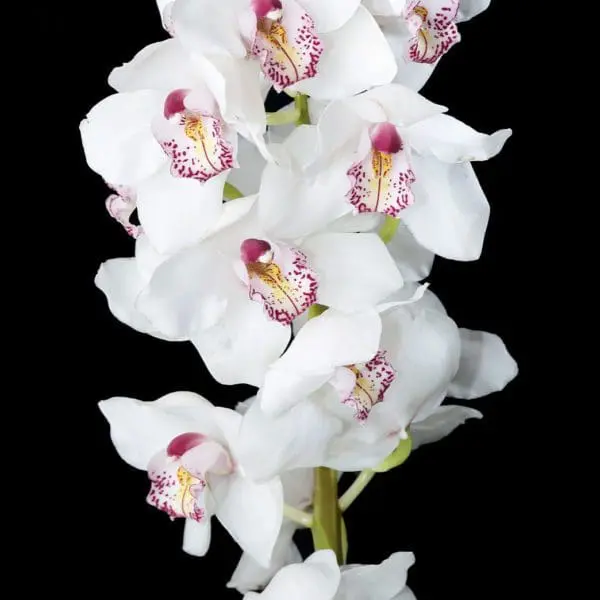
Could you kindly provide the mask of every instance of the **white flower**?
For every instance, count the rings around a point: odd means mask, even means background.
[[[419,244],[439,255],[457,260],[476,260],[480,255],[489,215],[489,206],[469,161],[487,160],[498,153],[511,133],[508,129],[500,130],[491,135],[482,135],[454,118],[441,114],[446,108],[431,103],[403,86],[394,84],[380,87],[351,98],[330,103],[321,114],[317,125],[319,132],[319,149],[310,168],[315,173],[331,169],[344,168],[349,180],[345,189],[347,201],[359,212],[380,212],[392,217],[401,217]]]
[[[344,472],[376,467],[405,438],[409,427],[417,439],[416,445],[442,437],[468,418],[482,416],[476,411],[463,407],[439,407],[447,395],[468,399],[502,389],[517,373],[516,364],[499,338],[491,334],[458,329],[434,295],[427,291],[420,301],[402,305],[388,304],[381,316],[374,310],[348,315],[331,309],[303,326],[285,354],[268,369],[258,397],[244,416],[239,438],[235,442],[242,463],[249,474],[259,480],[288,469],[304,467],[327,466]],[[410,286],[402,294],[409,294]]]
[[[260,223],[254,205],[254,198],[245,198],[227,203],[229,209],[239,208],[247,213],[241,219],[198,244],[171,257],[160,265],[137,301],[137,307],[155,327],[170,337],[191,339],[216,379],[226,384],[245,383],[260,386],[267,367],[280,356],[289,340],[291,322],[316,302],[347,312],[369,309],[403,286],[402,278],[383,242],[374,234],[318,232],[299,241],[275,239],[267,235]]]
[[[364,0],[364,4],[374,15],[393,51],[398,65],[398,69],[394,82],[400,83],[418,91],[426,83],[442,56],[450,50],[461,39],[457,24],[470,19],[486,9],[490,5],[490,0]]]
[[[230,440],[236,436],[242,416],[234,411],[215,407],[201,396],[188,392],[175,392],[152,402],[142,402],[131,398],[117,397],[100,402],[99,407],[110,424],[112,440],[121,457],[132,466],[147,471],[151,484],[147,501],[173,518],[185,518],[184,551],[202,557],[207,551],[210,543],[211,517],[215,515],[240,546],[262,565],[268,566],[282,522],[283,499],[281,482],[278,478],[262,484],[254,483],[245,477],[238,467],[237,459],[229,445]]]
[[[260,598],[264,600],[291,600],[292,598],[318,600],[406,600],[414,597],[406,585],[407,571],[414,562],[414,555],[410,552],[398,552],[393,554],[379,565],[351,565],[340,568],[337,563],[334,552],[330,550],[322,550],[314,553],[301,564],[290,565],[279,571],[262,593],[250,592],[244,596],[244,600],[254,600]]]
[[[392,81],[397,69],[393,54],[374,18],[357,0],[231,0],[218,4],[209,0],[177,0],[163,12],[166,28],[188,48],[195,52],[209,56],[218,55],[239,58],[250,57],[259,64],[265,77],[278,92],[284,89],[306,93],[316,98],[329,99],[347,96]]]
[[[266,568],[257,563],[248,552],[243,554],[227,586],[236,589],[241,593],[262,588],[267,584],[280,569],[289,564],[302,562],[301,554],[293,541],[293,537],[299,526],[296,522],[284,518],[280,533],[274,548],[270,565]],[[314,473],[312,469],[298,469],[283,473],[281,477],[285,504],[301,510],[311,506],[313,494]]]

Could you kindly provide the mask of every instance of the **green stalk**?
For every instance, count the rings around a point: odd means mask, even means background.
[[[331,549],[335,552],[339,565],[344,564],[345,560],[342,533],[343,526],[341,517],[341,513],[338,503],[338,483],[336,471],[325,467],[317,467],[314,472],[314,487],[312,532],[313,542],[315,550]]]
[[[304,94],[297,94],[294,98],[294,102],[296,110],[299,116],[296,121],[296,126],[298,126],[311,123],[308,104],[308,96]]]
[[[224,186],[223,195],[226,201],[229,200],[234,200],[243,197],[243,193],[230,183],[226,182]]]
[[[379,235],[383,242],[387,244],[392,240],[396,233],[400,222],[399,218],[396,218],[386,215],[385,220],[379,231]]]

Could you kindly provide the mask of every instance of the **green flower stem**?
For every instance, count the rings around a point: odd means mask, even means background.
[[[345,560],[343,542],[343,525],[337,496],[338,492],[338,480],[336,471],[325,467],[317,467],[314,471],[314,487],[312,535],[315,550],[331,549],[335,552],[339,565],[344,564]]]
[[[298,126],[311,123],[308,104],[308,96],[304,94],[297,94],[294,98],[294,102],[296,110],[299,114],[295,124]]]
[[[230,183],[226,182],[224,187],[223,194],[225,200],[234,200],[243,197],[243,193]]]
[[[288,110],[283,109],[277,112],[273,113],[267,113],[267,125],[272,126],[295,124],[301,116],[300,110],[295,106],[293,110],[287,109]]]
[[[399,226],[400,220],[396,218],[386,215],[385,220],[379,232],[379,235],[383,242],[387,244],[392,240],[396,233]]]
[[[288,519],[304,527],[310,528],[313,523],[313,518],[312,514],[305,512],[301,510],[288,505],[284,503],[283,515]]]
[[[377,473],[369,469],[365,469],[359,474],[348,489],[339,500],[339,508],[341,512],[345,512],[358,497]]]
[[[308,312],[308,319],[311,319],[319,316],[326,311],[328,307],[327,306],[315,303],[310,306]]]

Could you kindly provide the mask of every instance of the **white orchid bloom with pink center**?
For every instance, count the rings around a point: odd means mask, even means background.
[[[244,596],[244,600],[289,600],[294,599],[327,600],[414,600],[413,594],[406,585],[408,569],[414,564],[414,555],[410,552],[397,552],[378,565],[356,565],[338,566],[335,554],[332,550],[321,550],[314,553],[301,564],[290,565],[280,570],[261,593],[250,592]]]
[[[375,17],[391,47],[398,63],[398,71],[394,81],[418,91],[427,81],[439,61],[461,38],[457,25],[472,18],[489,7],[490,0],[364,0],[363,3]]]
[[[219,4],[208,0],[177,0],[162,8],[163,22],[167,30],[192,51],[207,56],[226,56],[240,59],[249,58],[259,65],[265,78],[277,91],[288,90],[305,93],[317,98],[326,99],[340,98],[389,82],[394,78],[397,68],[393,54],[373,16],[356,0],[233,0]]]
[[[321,231],[297,240],[271,237],[264,229],[257,214],[254,197],[228,202],[226,207],[246,213],[240,219],[195,246],[173,255],[156,269],[148,285],[138,297],[137,307],[156,328],[171,337],[190,339],[199,351],[214,377],[225,384],[247,383],[259,386],[269,365],[281,355],[290,339],[290,323],[316,302],[347,312],[365,310],[378,303],[403,286],[402,276],[378,235],[332,231]]]
[[[407,435],[407,429],[417,433],[419,445],[443,437],[468,418],[481,416],[479,412],[465,407],[439,407],[447,395],[464,399],[479,397],[503,389],[517,374],[516,364],[499,337],[488,333],[459,329],[433,294],[428,291],[416,302],[395,305],[412,292],[409,285],[381,309],[349,315],[330,309],[303,325],[284,355],[269,367],[257,397],[245,414],[236,445],[242,463],[249,474],[259,480],[294,468],[324,466],[343,471],[354,471],[377,466]]]
[[[173,519],[185,518],[184,551],[202,557],[209,548],[211,533],[211,517],[215,516],[241,547],[263,566],[268,566],[282,524],[283,504],[282,486],[278,478],[262,484],[255,483],[245,477],[230,446],[230,440],[236,436],[242,416],[234,411],[215,407],[201,396],[188,392],[175,392],[152,402],[144,402],[130,398],[116,397],[100,402],[100,409],[110,424],[111,438],[121,457],[133,467],[147,471],[151,483],[147,501]]]
[[[377,212],[402,220],[420,245],[439,255],[456,260],[476,260],[480,255],[489,216],[489,205],[470,163],[487,159],[497,154],[511,134],[509,129],[500,130],[491,135],[481,134],[457,120],[441,113],[447,110],[426,100],[415,92],[396,83],[377,88],[354,97],[330,103],[321,114],[317,125],[319,133],[319,150],[310,169],[315,173],[344,168],[347,174],[346,199],[358,213]],[[330,203],[338,203],[337,196]]]
[[[294,521],[289,520],[285,517],[277,540],[275,544],[269,567],[261,566],[247,551],[243,554],[226,587],[237,589],[242,594],[249,591],[264,588],[278,571],[287,565],[302,562],[302,557],[293,539],[294,534],[300,526]],[[314,473],[312,469],[299,469],[282,473],[281,478],[285,505],[301,510],[308,508],[312,503],[314,483]],[[241,406],[245,409],[244,402]]]

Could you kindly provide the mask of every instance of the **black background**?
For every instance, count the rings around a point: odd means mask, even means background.
[[[177,389],[196,391],[217,404],[230,406],[250,395],[251,387],[221,387],[211,379],[191,344],[171,344],[143,336],[115,321],[92,280],[101,261],[133,253],[133,243],[104,211],[107,190],[100,178],[87,168],[79,142],[78,124],[89,109],[111,91],[105,80],[112,67],[129,60],[142,46],[165,37],[152,0],[107,1],[36,9],[33,19],[34,33],[42,38],[36,73],[52,103],[54,118],[46,130],[53,143],[48,150],[40,183],[53,194],[42,193],[37,241],[56,256],[35,266],[44,283],[33,302],[44,304],[40,318],[49,329],[42,342],[47,365],[55,365],[43,378],[49,410],[45,430],[52,440],[52,450],[69,468],[53,473],[49,510],[52,530],[35,556],[38,563],[57,562],[56,583],[61,588],[70,587],[74,571],[92,590],[120,593],[125,589],[145,597],[158,598],[164,592],[196,596],[210,589],[212,598],[236,598],[238,593],[224,589],[240,553],[215,520],[210,554],[199,560],[181,552],[182,527],[146,504],[147,476],[129,467],[116,455],[96,402],[116,394],[150,400]],[[399,470],[377,477],[347,514],[351,562],[376,563],[398,550],[413,550],[418,558],[408,580],[419,600],[526,597],[539,587],[531,565],[540,526],[539,506],[533,497],[544,469],[538,453],[539,414],[544,408],[538,392],[536,321],[541,298],[536,236],[543,233],[541,202],[529,189],[534,176],[524,157],[531,147],[531,91],[527,86],[532,69],[513,42],[513,3],[493,0],[490,10],[460,27],[464,39],[445,57],[423,92],[429,99],[448,106],[451,114],[484,133],[508,126],[515,132],[498,158],[474,166],[493,209],[482,259],[470,264],[437,259],[429,281],[459,325],[499,333],[520,365],[520,375],[506,390],[472,404],[486,414],[484,420],[468,423],[442,442],[420,449]],[[300,539],[306,554],[310,546],[306,537]],[[67,551],[53,552],[57,542]]]

